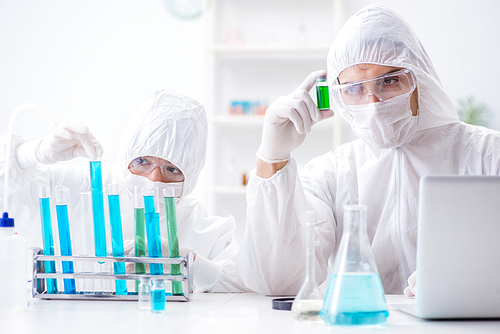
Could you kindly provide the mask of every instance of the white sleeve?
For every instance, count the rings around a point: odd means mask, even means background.
[[[6,194],[3,194],[4,189],[5,175],[7,168],[9,168],[9,177],[8,182],[9,196],[16,192],[30,180],[36,169],[35,164],[25,169],[20,166],[16,156],[16,149],[22,144],[27,142],[19,136],[12,134],[11,137],[11,147],[7,147],[8,141],[7,135],[0,137],[0,192],[3,204],[3,199]],[[9,166],[7,166],[7,157],[9,157]]]
[[[243,239],[238,259],[238,269],[246,286],[259,293],[281,295],[294,295],[299,291],[305,276],[305,232],[306,212],[309,208],[316,211],[316,245],[316,278],[319,284],[326,279],[328,260],[334,250],[335,235],[332,222],[333,218],[331,207],[308,192],[307,199],[299,178],[295,161],[291,159],[285,167],[267,179],[258,176],[252,170],[247,190],[247,220]]]

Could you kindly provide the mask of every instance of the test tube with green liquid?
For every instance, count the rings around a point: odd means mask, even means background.
[[[113,257],[124,257],[124,253],[123,238],[121,216],[119,193],[119,189],[118,184],[110,184],[108,187],[108,200],[110,221],[112,250]],[[127,295],[127,291],[126,280],[115,280],[116,295]],[[126,275],[125,263],[121,262],[114,262],[113,265],[115,275]]]
[[[39,200],[41,224],[43,247],[44,255],[54,255],[54,248],[53,231],[51,218],[50,199],[50,188],[47,186],[39,186]],[[57,280],[54,278],[46,278],[46,288],[47,294],[57,294]],[[56,273],[56,267],[54,261],[45,261],[45,273]]]
[[[176,214],[174,191],[174,188],[168,188],[163,190],[166,218],[168,239],[169,257],[174,258],[179,257],[180,255],[177,229]],[[181,281],[172,281],[172,295],[183,295],[182,283]],[[178,264],[171,264],[170,269],[171,275],[181,275],[181,266]]]
[[[72,251],[70,229],[68,211],[68,188],[59,185],[56,189],[56,208],[61,254],[63,256],[72,256]],[[76,289],[75,280],[66,278],[63,280],[64,284],[64,294],[76,294]],[[63,273],[70,274],[74,273],[73,261],[62,261]]]
[[[143,194],[145,211],[145,223],[147,239],[147,244],[149,257],[154,258],[162,258],[161,237],[159,230],[157,215],[155,208],[154,189],[152,188],[148,188],[143,190]],[[158,263],[150,263],[150,271],[151,275],[163,275],[163,265]]]
[[[91,190],[92,198],[92,205],[94,224],[95,253],[97,257],[107,257],[106,244],[106,238],[104,214],[103,191],[102,182],[101,161],[90,161]]]
[[[329,97],[329,90],[326,81],[326,76],[320,76],[316,78],[316,90],[317,102],[317,106],[319,110],[325,109],[329,109],[330,108]]]
[[[135,257],[146,257],[146,247],[145,224],[144,201],[141,187],[134,186],[134,222],[135,236],[134,240],[135,246]],[[144,263],[135,263],[135,274],[146,274],[146,267]],[[139,292],[138,286],[139,284],[139,279],[136,282],[136,291]]]

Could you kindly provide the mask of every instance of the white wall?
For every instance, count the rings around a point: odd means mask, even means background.
[[[188,20],[177,18],[170,13],[162,0],[9,0],[0,2],[0,134],[6,133],[8,117],[19,104],[29,102],[37,104],[50,114],[57,123],[69,118],[87,124],[106,150],[102,160],[106,163],[115,163],[117,156],[116,150],[122,128],[135,108],[152,92],[161,88],[173,89],[200,101],[203,68],[202,21],[200,17]],[[49,131],[45,125],[43,130],[37,130],[38,119],[31,114],[16,125],[16,131],[29,138],[36,138]]]

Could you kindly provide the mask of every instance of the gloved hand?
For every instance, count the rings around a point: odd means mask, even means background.
[[[319,110],[308,93],[315,84],[317,76],[326,75],[326,71],[321,70],[310,73],[301,85],[291,94],[279,98],[266,110],[261,144],[257,152],[257,157],[267,163],[272,163],[288,161],[291,151],[301,145],[304,140],[307,133],[311,131],[311,126],[324,119],[330,118],[334,114],[332,110]]]
[[[404,291],[404,295],[408,297],[414,297],[416,294],[416,270],[408,279],[408,287],[406,287]]]
[[[89,157],[90,160],[95,160],[102,155],[103,150],[101,145],[93,136],[85,125],[75,122],[67,121],[54,129],[50,135],[40,141],[29,142],[19,145],[16,151],[16,156],[20,166],[26,168],[39,162],[47,164],[69,160],[78,157]]]

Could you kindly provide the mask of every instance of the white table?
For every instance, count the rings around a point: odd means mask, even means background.
[[[203,294],[195,293],[190,302],[173,302],[167,303],[165,314],[152,314],[151,312],[138,310],[137,302],[125,301],[88,301],[31,299],[29,307],[23,312],[0,314],[0,334],[19,333],[67,334],[80,333],[251,333],[256,334],[271,333],[415,333],[431,334],[436,333],[451,333],[455,334],[470,333],[500,333],[500,321],[423,321],[393,308],[390,304],[412,303],[414,301],[403,296],[387,295],[390,314],[387,324],[377,327],[328,327],[323,322],[313,323],[304,323],[294,320],[290,311],[272,310],[272,297],[249,293],[221,294]]]

